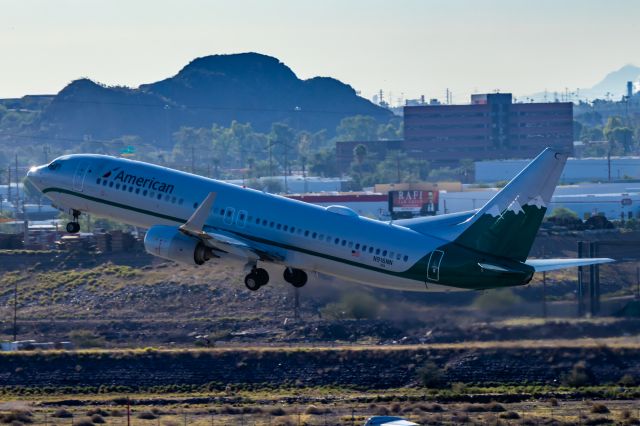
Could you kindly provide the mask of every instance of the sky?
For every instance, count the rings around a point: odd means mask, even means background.
[[[299,77],[330,76],[349,84],[369,99],[381,89],[394,105],[400,100],[420,97],[444,99],[446,89],[452,90],[454,102],[466,102],[470,93],[499,91],[523,95],[538,92],[591,87],[609,73],[629,63],[640,65],[640,49],[636,48],[640,35],[640,1],[634,0],[400,0],[394,1],[362,0],[237,0],[231,1],[179,0],[0,0],[0,98],[56,93],[72,80],[84,77],[110,85],[136,86],[173,76],[192,59],[206,55],[254,51],[276,57],[291,68]]]

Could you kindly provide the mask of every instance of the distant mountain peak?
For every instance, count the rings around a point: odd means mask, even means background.
[[[591,88],[592,91],[601,91],[617,93],[618,92],[623,92],[626,82],[629,81],[637,82],[640,77],[640,67],[631,64],[627,64],[617,70],[609,73],[598,83]]]

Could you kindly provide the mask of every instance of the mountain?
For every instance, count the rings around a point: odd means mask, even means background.
[[[630,64],[628,64],[617,70],[609,73],[599,82],[590,88],[583,88],[579,89],[578,97],[582,100],[606,99],[608,95],[613,100],[619,100],[622,96],[626,95],[626,86],[628,81],[632,81],[636,86],[640,80],[640,67]],[[554,92],[540,92],[521,98],[530,98],[536,101],[554,101]],[[557,92],[559,100],[562,96],[562,92]]]
[[[154,83],[144,84],[137,88],[109,87],[84,79],[74,81],[57,94],[42,114],[38,125],[42,131],[60,138],[82,139],[89,135],[94,139],[111,139],[126,135],[136,135],[147,141],[155,141],[162,145],[169,145],[171,133],[183,126],[210,127],[213,123],[227,127],[231,121],[250,122],[257,131],[268,132],[273,122],[284,122],[295,128],[315,131],[326,129],[331,135],[342,118],[359,114],[372,116],[385,123],[393,114],[358,96],[352,87],[333,78],[317,77],[305,80],[299,79],[291,69],[275,58],[255,53],[240,54],[207,56],[193,60],[174,76]]]

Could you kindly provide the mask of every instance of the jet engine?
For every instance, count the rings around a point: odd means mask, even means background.
[[[158,225],[150,228],[145,235],[144,242],[145,250],[152,255],[162,258],[182,263],[201,265],[211,258],[218,257],[213,252],[211,248],[206,246],[203,242],[182,233],[177,227]]]

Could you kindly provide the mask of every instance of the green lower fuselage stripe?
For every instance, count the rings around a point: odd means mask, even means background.
[[[211,227],[212,228],[231,233],[245,239],[251,240],[255,242],[274,246],[326,259],[388,275],[420,282],[425,282],[418,278],[420,274],[411,273],[412,269],[417,268],[419,262],[414,265],[408,270],[404,272],[398,272],[377,268],[373,266],[358,263],[353,261],[307,249],[262,238],[228,229]],[[186,223],[187,219],[166,215],[157,212],[144,209],[91,196],[74,191],[61,188],[54,187],[44,189],[42,193],[56,192],[71,195],[91,201],[159,218],[172,221],[181,224]]]

